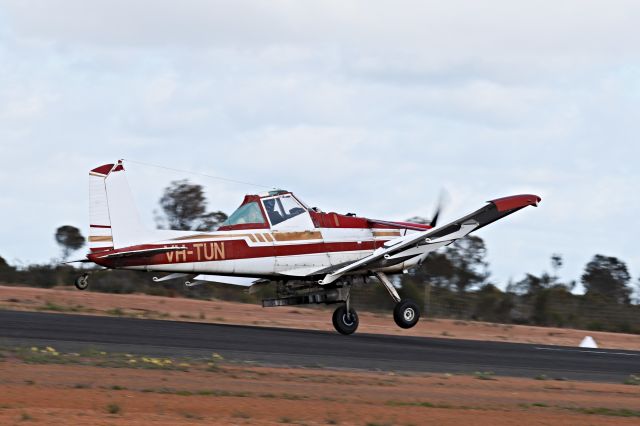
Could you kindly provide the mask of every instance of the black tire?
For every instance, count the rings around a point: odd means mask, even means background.
[[[394,309],[394,320],[399,327],[404,329],[408,329],[414,327],[418,323],[420,316],[420,312],[417,304],[413,301],[409,299],[404,299],[397,303]]]
[[[350,309],[348,313],[347,312],[346,306],[342,305],[335,310],[332,317],[332,321],[335,329],[340,333],[344,335],[349,335],[354,333],[357,329],[359,324],[359,320],[356,312],[354,309]]]
[[[88,286],[88,278],[89,278],[87,274],[77,277],[74,284],[78,290],[85,290]]]

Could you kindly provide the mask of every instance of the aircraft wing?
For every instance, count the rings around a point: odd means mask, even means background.
[[[476,230],[530,205],[536,206],[541,199],[535,195],[526,194],[507,197],[489,201],[487,205],[472,213],[448,224],[435,229],[411,234],[388,241],[381,247],[377,249],[370,255],[357,261],[353,262],[327,274],[320,284],[330,284],[346,274],[355,271],[382,268],[419,256],[424,256],[467,235]]]

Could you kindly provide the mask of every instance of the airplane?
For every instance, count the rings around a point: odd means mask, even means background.
[[[427,224],[371,219],[351,214],[326,213],[317,208],[311,208],[290,191],[276,190],[257,195],[246,195],[238,209],[214,232],[147,229],[140,221],[126,176],[122,159],[115,163],[103,165],[90,170],[90,232],[88,237],[90,252],[82,262],[91,262],[108,269],[122,269],[170,273],[165,276],[152,278],[156,283],[184,277],[187,286],[209,283],[224,283],[253,288],[265,283],[276,282],[277,297],[263,300],[264,307],[310,304],[339,304],[332,316],[333,325],[340,334],[351,335],[360,325],[357,313],[350,303],[350,291],[354,284],[369,283],[369,278],[374,277],[384,286],[395,303],[393,317],[396,324],[403,329],[414,327],[419,322],[420,312],[417,302],[400,297],[389,275],[405,273],[420,266],[431,252],[448,245],[489,224],[528,206],[537,206],[541,198],[533,194],[516,195],[495,199],[476,211],[443,226],[437,226],[438,210],[431,223]],[[89,273],[84,273],[74,283],[82,291],[88,287]]]

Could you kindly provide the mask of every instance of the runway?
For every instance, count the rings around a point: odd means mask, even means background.
[[[0,310],[0,344],[6,346],[50,345],[61,351],[77,351],[90,346],[100,350],[172,357],[210,357],[213,351],[230,361],[259,363],[271,365],[392,371],[472,374],[476,372],[491,372],[500,375],[534,378],[543,374],[550,378],[601,381],[620,383],[631,374],[640,374],[640,352],[615,350],[587,349],[552,346],[464,340],[364,334],[344,336],[331,332],[139,319]]]

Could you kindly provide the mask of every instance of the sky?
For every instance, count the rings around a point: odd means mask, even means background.
[[[640,1],[561,0],[529,2],[501,1],[303,1],[121,0],[0,0],[0,255],[15,265],[47,261],[61,255],[53,237],[56,227],[70,223],[88,233],[88,169],[123,158],[141,216],[150,227],[163,189],[173,180],[186,178],[206,186],[210,209],[232,212],[244,195],[263,189],[145,165],[140,162],[292,190],[309,204],[325,210],[390,220],[432,215],[441,189],[450,195],[441,221],[453,220],[482,206],[487,200],[511,194],[534,193],[543,197],[539,208],[528,208],[477,232],[487,243],[492,281],[503,288],[509,279],[521,280],[526,272],[549,271],[551,253],[564,255],[563,280],[578,280],[586,263],[598,252],[625,260],[635,280],[640,276],[640,248],[638,244],[640,106]]]

